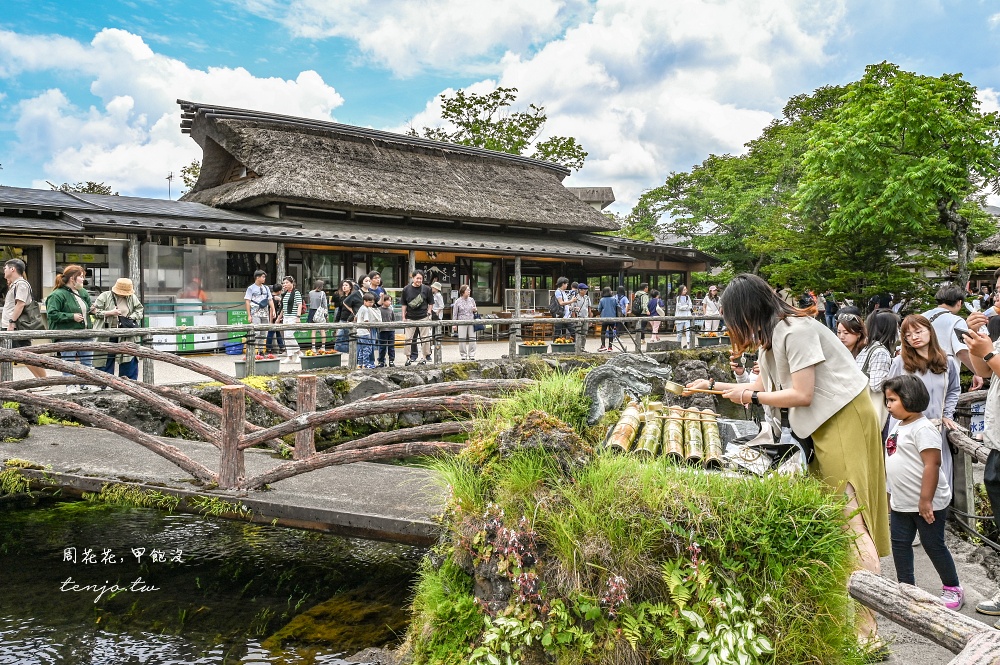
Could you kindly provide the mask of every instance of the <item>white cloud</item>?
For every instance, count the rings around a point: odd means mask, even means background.
[[[980,110],[985,113],[996,112],[1000,112],[1000,95],[997,90],[990,88],[979,88],[977,94],[980,104]]]
[[[682,1],[666,4],[659,0],[598,0],[593,18],[567,30],[564,35],[531,54],[507,53],[501,60],[499,76],[469,87],[481,92],[498,85],[518,87],[521,101],[545,106],[549,118],[545,134],[575,136],[589,153],[584,169],[566,184],[614,186],[618,202],[613,209],[626,212],[643,190],[662,183],[669,170],[686,170],[712,153],[740,153],[744,143],[757,136],[791,94],[804,92],[796,87],[803,71],[826,63],[825,44],[839,27],[845,13],[843,2],[764,0],[736,0],[728,2]],[[435,98],[410,123],[417,127],[433,124],[440,106]]]
[[[71,74],[91,80],[90,90],[102,103],[85,109],[75,107],[59,89],[51,89],[17,103],[14,124],[21,151],[51,155],[45,166],[45,179],[61,182],[87,180],[104,181],[123,193],[165,192],[164,176],[201,156],[199,147],[179,130],[178,98],[331,120],[333,111],[344,99],[314,71],[302,71],[294,80],[255,77],[244,68],[193,69],[178,60],[155,53],[139,36],[118,29],[106,29],[97,34],[89,45],[59,36],[27,36],[0,30],[0,79],[35,73]]]
[[[585,0],[506,0],[502,2],[457,0],[296,0],[234,0],[235,4],[282,24],[295,36],[313,39],[335,37],[351,39],[373,60],[398,75],[407,76],[428,69],[475,71],[495,71],[496,59],[506,51],[521,52],[560,34],[565,27],[579,21],[581,14],[590,14],[589,3]]]
[[[1000,24],[1000,13],[992,14],[988,19],[988,23],[991,28],[997,28]]]

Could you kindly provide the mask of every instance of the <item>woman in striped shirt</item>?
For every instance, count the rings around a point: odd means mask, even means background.
[[[300,316],[303,301],[301,292],[295,288],[295,279],[291,276],[285,276],[282,281],[282,302],[280,317],[278,322],[288,324],[300,322]],[[283,361],[289,363],[298,361],[301,351],[293,331],[289,331],[285,337],[287,356]]]

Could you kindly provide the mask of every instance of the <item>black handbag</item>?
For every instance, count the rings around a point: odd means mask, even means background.
[[[122,328],[139,328],[139,322],[132,318],[123,316],[119,316],[118,321],[117,327]]]
[[[32,330],[41,330],[45,329],[45,325],[42,319],[39,306],[32,293],[30,283],[24,280],[28,286],[29,292],[29,299],[23,306],[22,311],[18,318],[14,320],[15,330],[19,331]]]
[[[480,322],[476,322],[478,323],[474,323],[472,328],[473,332],[483,332],[485,329],[485,324]],[[474,314],[473,319],[476,321],[481,321],[482,317],[478,312]]]

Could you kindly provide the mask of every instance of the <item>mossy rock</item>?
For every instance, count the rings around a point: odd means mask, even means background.
[[[588,463],[594,451],[572,428],[562,421],[538,410],[528,413],[523,422],[499,434],[497,438],[498,450],[501,458],[507,458],[519,451],[527,449],[535,449],[544,451],[558,460],[560,465],[566,471],[573,466],[582,466]]]
[[[400,606],[399,595],[407,593],[405,589],[389,588],[375,583],[338,595],[301,613],[263,642],[262,646],[273,651],[280,650],[288,645],[332,647],[339,651],[352,652],[366,647],[379,646],[396,642],[405,632],[409,622],[408,610]]]

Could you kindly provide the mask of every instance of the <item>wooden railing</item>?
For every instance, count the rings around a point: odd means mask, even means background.
[[[178,466],[199,481],[225,489],[256,490],[270,483],[323,467],[347,463],[456,452],[462,445],[438,440],[421,440],[470,430],[469,420],[428,424],[373,434],[317,453],[313,433],[320,426],[361,417],[402,412],[443,412],[466,418],[493,404],[496,399],[484,395],[526,388],[534,382],[526,379],[482,379],[426,385],[382,394],[323,411],[315,412],[317,377],[307,374],[299,375],[297,408],[293,410],[277,401],[272,395],[239,382],[236,378],[195,361],[127,342],[76,341],[52,343],[25,348],[0,348],[0,363],[22,363],[68,374],[64,376],[0,381],[0,401],[12,401],[37,406],[112,432],[133,441]],[[176,447],[81,402],[26,391],[31,388],[82,383],[111,388],[161,412],[220,450],[219,470],[211,470]],[[180,366],[222,383],[222,407],[179,389],[135,381],[44,354],[70,350],[128,354],[147,361],[156,360]],[[281,437],[289,435],[296,437],[291,461],[247,479],[242,451],[254,445],[266,445],[278,451],[284,446]],[[245,417],[246,399],[254,401],[276,417],[279,424],[265,428],[249,423]],[[218,427],[200,419],[192,410],[198,410],[219,419]]]

